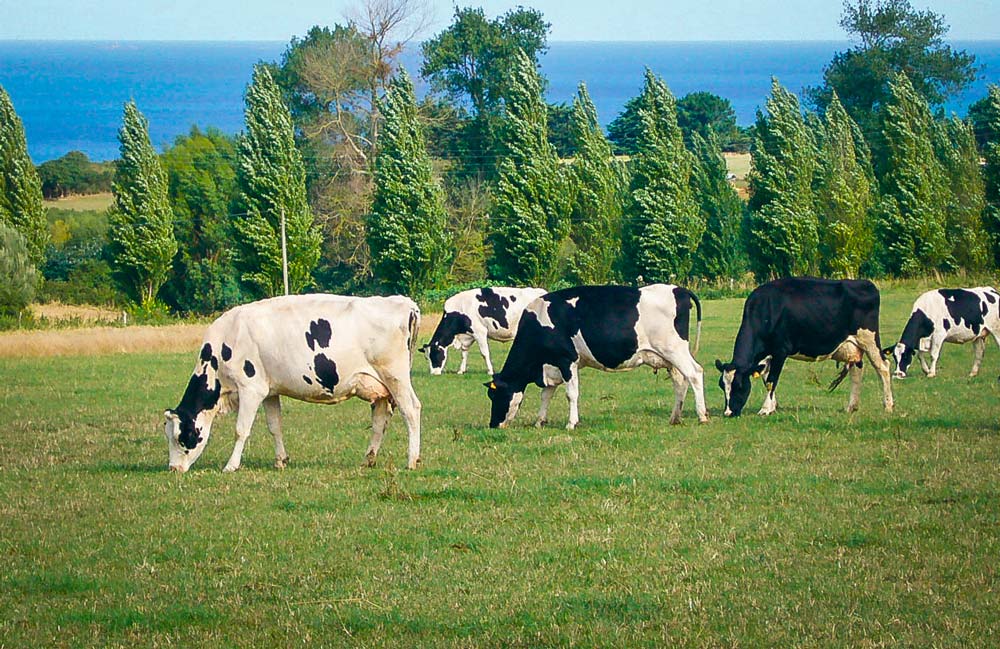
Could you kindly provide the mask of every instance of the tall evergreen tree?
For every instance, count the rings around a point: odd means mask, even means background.
[[[692,143],[693,163],[691,179],[693,189],[706,225],[704,234],[696,255],[692,272],[697,276],[714,280],[739,278],[747,269],[747,259],[742,240],[741,223],[745,205],[727,179],[727,166],[721,152],[718,136],[710,131],[707,138],[695,131],[691,135]]]
[[[40,276],[31,260],[28,244],[25,238],[13,227],[0,223],[0,316],[17,316],[30,304],[34,297],[37,284]]]
[[[705,219],[700,210],[691,187],[692,156],[685,147],[682,133],[677,123],[676,101],[664,82],[647,69],[638,111],[640,122],[637,152],[633,158],[633,169],[625,214],[622,265],[626,279],[633,280],[641,276],[644,282],[666,282],[684,280],[690,272],[694,257],[705,229]]]
[[[945,229],[950,248],[950,256],[956,266],[969,271],[982,271],[988,263],[989,243],[984,225],[985,195],[983,174],[980,169],[980,156],[971,124],[956,117],[935,123],[935,142],[938,158],[943,164],[950,195],[946,202]]]
[[[890,98],[884,109],[883,122],[883,143],[886,153],[886,161],[881,183],[882,200],[878,209],[876,232],[887,272],[897,275],[909,276],[934,269],[945,269],[952,263],[946,232],[945,215],[950,194],[945,170],[934,151],[934,124],[927,102],[915,92],[907,76],[899,73],[890,85]]]
[[[749,176],[750,196],[746,230],[752,269],[759,279],[775,276],[799,275],[816,272],[818,252],[818,220],[814,207],[813,183],[818,165],[816,142],[802,115],[798,99],[773,79],[771,95],[767,101],[767,115],[758,111],[752,147],[752,164]]]
[[[321,236],[307,201],[303,161],[295,145],[291,116],[278,88],[266,66],[260,64],[254,68],[252,83],[247,87],[245,116],[247,129],[238,146],[237,184],[239,188],[239,214],[232,221],[236,236],[236,261],[244,282],[261,296],[281,295],[283,289],[281,238],[281,218],[285,218],[289,288],[291,293],[298,293],[312,284],[311,274],[319,259]]]
[[[0,224],[10,225],[26,239],[30,260],[37,266],[43,260],[45,247],[48,241],[49,233],[41,189],[41,184],[37,171],[28,154],[26,140],[22,121],[15,111],[12,101],[4,88],[0,85]]]
[[[621,247],[622,214],[625,195],[624,166],[614,159],[610,144],[600,127],[596,110],[585,85],[581,83],[573,103],[571,118],[571,133],[577,154],[572,168],[575,185],[574,198],[571,211],[571,237],[577,248],[569,261],[569,276],[573,282],[584,284],[605,284],[616,280],[615,267]]]
[[[869,150],[860,129],[847,113],[834,92],[826,110],[820,149],[820,163],[816,193],[816,208],[819,221],[819,265],[822,273],[827,276],[851,278],[857,277],[862,264],[870,258],[874,243],[874,229],[872,219],[872,210],[877,194]]]
[[[375,279],[392,290],[415,295],[439,282],[447,269],[446,261],[448,244],[446,229],[447,218],[443,190],[433,176],[431,163],[418,117],[413,85],[405,69],[401,69],[389,86],[381,111],[384,121],[379,150],[375,159],[374,199],[367,225],[367,236]]]
[[[991,249],[991,261],[994,268],[1000,268],[1000,85],[990,84],[983,112],[985,117],[983,121],[986,125],[991,136],[985,144],[983,154],[986,162],[984,170],[984,180],[986,204],[985,226],[989,237]]]
[[[489,238],[492,248],[487,270],[493,279],[529,285],[543,285],[555,280],[559,273],[558,250],[568,231],[570,202],[567,182],[554,148],[547,140],[547,107],[542,97],[540,79],[532,60],[522,52],[516,55],[510,74],[504,133],[504,151],[500,162],[494,209],[491,215]]]
[[[150,141],[147,121],[133,102],[125,103],[122,127],[119,132],[120,154],[112,187],[114,202],[109,212],[109,246],[112,257],[112,266],[125,287],[142,305],[147,306],[155,300],[159,290],[167,278],[177,246],[173,231],[173,216],[169,205],[167,176]]]

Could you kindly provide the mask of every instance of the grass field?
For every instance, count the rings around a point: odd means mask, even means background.
[[[883,415],[877,378],[868,372],[859,413],[846,415],[847,385],[831,395],[823,388],[836,372],[833,364],[788,363],[782,377],[777,415],[724,420],[713,358],[729,358],[742,300],[706,301],[702,352],[712,421],[698,426],[689,396],[683,425],[665,425],[672,402],[669,377],[644,370],[615,375],[586,370],[581,377],[581,427],[567,433],[565,398],[556,396],[547,429],[531,428],[539,390],[530,391],[515,427],[488,430],[483,363],[473,354],[470,374],[431,377],[418,357],[414,383],[423,403],[423,466],[405,472],[405,427],[394,417],[378,468],[360,468],[368,436],[368,406],[358,401],[330,407],[285,401],[285,441],[293,463],[283,471],[272,469],[273,449],[261,416],[238,474],[219,472],[232,448],[233,415],[220,420],[200,462],[186,475],[169,474],[161,425],[162,409],[176,405],[195,361],[196,349],[180,354],[0,359],[0,411],[6,430],[0,438],[0,547],[5,565],[0,581],[0,647],[237,646],[391,646],[987,647],[1000,645],[999,352],[990,347],[980,377],[970,380],[971,347],[946,347],[936,380],[914,377],[895,383],[897,412]],[[899,333],[917,289],[883,292],[884,341]],[[756,385],[747,410],[757,411],[763,395]],[[496,365],[507,349],[496,347]]]
[[[45,200],[46,207],[50,207],[76,211],[104,211],[113,203],[113,195],[109,192],[101,192],[103,193],[70,196],[54,200]]]

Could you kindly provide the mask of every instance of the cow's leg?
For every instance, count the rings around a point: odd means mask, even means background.
[[[926,355],[924,352],[917,350],[915,353],[920,362],[922,371],[925,375],[929,373],[930,369],[926,359]]]
[[[880,341],[877,333],[863,329],[858,331],[857,338],[862,349],[881,379],[883,387],[883,403],[885,412],[893,412],[894,404],[891,385],[891,366],[888,360],[882,357]]]
[[[945,338],[935,335],[931,337],[930,357],[931,356],[930,368],[927,375],[930,379],[936,376],[936,367]]]
[[[460,366],[457,372],[458,374],[462,374],[466,373],[469,354],[469,350],[468,347],[460,347],[461,355],[461,361]]]
[[[687,387],[689,384],[694,394],[696,411],[699,420],[702,424],[708,421],[708,416],[704,394],[704,371],[701,365],[697,363],[690,351],[686,342],[682,341],[683,345],[658,347],[660,356],[671,365],[671,377],[675,392],[675,407],[669,423],[678,423],[680,419],[680,411],[686,396]],[[680,373],[683,383],[679,382],[674,373]]]
[[[767,374],[765,380],[765,385],[766,391],[765,400],[758,414],[764,416],[769,415],[775,412],[777,407],[776,396],[776,389],[786,357],[778,355],[773,355],[767,367]]]
[[[567,430],[573,430],[577,425],[579,421],[579,411],[578,407],[579,395],[579,369],[577,363],[570,364],[570,376],[566,383],[566,393],[569,404],[569,418],[566,427]]]
[[[673,425],[681,423],[682,412],[685,399],[688,388],[688,382],[681,371],[672,365],[670,368],[670,374],[673,386],[675,401],[674,407],[670,417],[669,423]]]
[[[404,419],[408,432],[408,469],[415,469],[420,459],[420,430],[421,404],[410,383],[408,367],[399,367],[399,373],[381,379]]]
[[[281,426],[281,410],[280,397],[277,395],[272,395],[263,400],[263,404],[268,428],[273,437],[275,448],[275,468],[282,469],[286,467],[289,459],[284,447]]]
[[[382,443],[386,429],[392,413],[391,404],[389,398],[383,398],[375,401],[371,404],[372,418],[372,435],[368,449],[366,453],[366,466],[371,467],[375,466],[376,462],[376,457]]]
[[[265,398],[265,396],[245,391],[240,394],[238,412],[237,416],[234,448],[230,457],[223,470],[225,472],[233,472],[239,469],[243,452],[246,442],[250,435],[257,411]]]
[[[849,399],[846,411],[851,412],[858,410],[860,398],[860,394],[863,378],[864,368],[861,363],[851,363],[848,368],[851,384]]]
[[[974,377],[978,375],[984,355],[986,344],[984,336],[973,341],[974,360],[972,368],[969,375],[970,377]]]
[[[475,340],[484,359],[486,364],[488,374],[492,376],[494,372],[491,360],[488,342],[488,338],[485,332],[475,334]]]
[[[535,424],[536,427],[543,427],[547,422],[547,414],[550,402],[558,386],[556,385],[544,387],[541,392],[541,400],[539,412]]]

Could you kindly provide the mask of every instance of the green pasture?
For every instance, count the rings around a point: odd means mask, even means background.
[[[332,407],[285,401],[285,441],[292,463],[283,472],[272,468],[273,448],[261,415],[238,474],[220,473],[232,447],[234,416],[219,420],[205,454],[188,475],[169,474],[161,413],[178,402],[197,353],[0,360],[0,455],[0,647],[284,646],[451,647],[627,646],[758,647],[987,647],[1000,645],[1000,513],[999,352],[990,342],[981,376],[969,380],[972,347],[946,346],[936,380],[916,376],[894,383],[897,411],[884,415],[877,376],[867,372],[860,412],[845,415],[848,383],[832,394],[824,388],[837,372],[834,364],[787,363],[775,416],[757,417],[763,391],[756,385],[746,417],[724,420],[714,358],[729,359],[743,300],[707,301],[700,362],[705,366],[711,423],[698,425],[690,395],[681,426],[666,425],[672,402],[670,377],[644,370],[612,375],[585,370],[581,382],[581,425],[568,433],[562,390],[553,401],[549,428],[533,428],[539,390],[531,388],[515,427],[490,431],[482,360],[473,352],[469,374],[430,377],[423,357],[415,362],[415,387],[423,403],[422,468],[405,471],[405,428],[396,416],[376,469],[361,468],[368,437],[368,406],[356,401]],[[900,332],[918,289],[911,286],[883,292],[883,344]],[[507,348],[496,346],[493,361],[499,367]]]

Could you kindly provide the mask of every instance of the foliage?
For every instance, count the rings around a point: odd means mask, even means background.
[[[235,234],[236,266],[249,290],[260,296],[281,295],[283,287],[281,230],[284,219],[286,232],[289,291],[296,294],[312,284],[311,274],[320,256],[321,233],[315,224],[306,196],[305,173],[301,155],[295,146],[291,116],[267,67],[258,64],[246,93],[246,131],[238,144],[237,184],[239,189],[238,210],[232,221]]]
[[[577,153],[572,166],[572,178],[574,182],[570,236],[576,248],[568,262],[568,279],[579,284],[605,284],[617,281],[616,268],[622,240],[622,217],[627,185],[624,166],[613,157],[610,143],[602,132],[595,107],[585,85],[581,83],[573,103],[571,118],[571,130],[573,146]]]
[[[643,100],[643,95],[641,94],[627,100],[622,111],[608,126],[608,139],[614,146],[615,154],[632,155],[637,152],[639,139],[641,131],[641,121],[639,117],[639,109]]]
[[[0,225],[7,225],[18,231],[25,238],[32,263],[36,265],[43,260],[48,231],[42,199],[41,186],[37,171],[28,154],[23,125],[5,89],[0,85]]]
[[[858,277],[862,264],[870,258],[874,243],[872,210],[877,198],[877,190],[868,147],[857,124],[851,119],[834,93],[826,110],[821,139],[816,190],[816,208],[819,224],[819,268],[825,277],[850,278]]]
[[[547,107],[542,98],[541,82],[532,59],[521,51],[514,59],[506,106],[507,112],[504,135],[505,150],[500,162],[494,209],[490,217],[489,239],[492,246],[487,272],[491,278],[523,285],[545,285],[559,277],[559,249],[568,230],[570,201],[567,182],[554,148],[547,140]]]
[[[940,122],[935,122],[934,141],[937,158],[942,162],[950,195],[945,202],[945,234],[950,247],[950,257],[957,268],[975,272],[985,270],[989,255],[989,241],[984,226],[985,194],[983,177],[980,167],[980,157],[970,123],[954,117]]]
[[[640,125],[637,151],[632,160],[632,172],[624,215],[622,261],[623,280],[644,283],[684,281],[689,274],[705,228],[705,216],[700,209],[691,187],[692,157],[684,145],[682,133],[677,124],[676,101],[663,81],[647,69],[638,110]]]
[[[9,316],[18,316],[33,300],[38,282],[38,273],[32,261],[30,249],[27,240],[14,227],[0,223],[0,315]]]
[[[401,69],[390,85],[381,110],[384,120],[381,146],[375,159],[374,198],[367,226],[367,237],[376,281],[390,290],[414,296],[440,283],[447,269],[448,237],[445,228],[447,219],[443,191],[434,176],[418,117],[413,85],[405,69]]]
[[[948,268],[953,262],[950,256],[951,249],[946,234],[947,203],[950,195],[946,173],[934,150],[935,128],[928,104],[915,90],[906,75],[899,73],[891,84],[891,94],[884,110],[883,135],[886,154],[884,174],[881,179],[881,201],[876,229],[882,251],[880,255],[890,274],[912,276],[919,273]]]
[[[818,220],[814,206],[813,183],[818,166],[817,152],[813,134],[805,124],[797,98],[773,79],[771,96],[767,100],[767,115],[758,111],[752,148],[752,165],[748,180],[750,188],[749,213],[745,227],[751,267],[758,279],[816,273],[818,257]]]
[[[845,3],[840,25],[858,44],[843,52],[838,52],[824,70],[823,82],[820,86],[808,89],[807,93],[818,109],[825,109],[835,90],[847,112],[867,134],[879,131],[878,115],[879,109],[891,100],[891,85],[897,73],[906,73],[918,96],[933,106],[942,104],[950,97],[958,94],[975,79],[977,68],[975,57],[962,51],[955,51],[943,40],[949,29],[943,16],[928,10],[916,11],[908,0],[853,0]]]
[[[448,230],[451,234],[454,253],[448,275],[449,285],[460,285],[474,283],[481,285],[486,280],[485,271],[487,263],[488,249],[486,242],[488,220],[493,204],[493,197],[488,184],[478,179],[467,179],[453,187],[449,193]]]
[[[693,160],[691,178],[692,189],[698,201],[700,211],[705,221],[705,231],[695,257],[692,274],[709,280],[740,279],[746,271],[748,262],[742,239],[741,224],[745,206],[727,179],[727,168],[718,143],[718,136],[710,130],[707,138],[696,132],[692,133],[692,148]]]
[[[220,312],[243,301],[234,264],[228,215],[236,195],[235,168],[235,140],[212,127],[203,133],[194,126],[188,135],[178,137],[161,159],[168,177],[168,193],[173,210],[175,238],[184,244],[175,258],[171,275],[162,290],[163,300],[176,311],[204,313]]]
[[[984,121],[988,125],[991,136],[983,148],[985,163],[983,171],[986,208],[984,223],[991,243],[991,259],[993,267],[1000,267],[1000,86],[991,83],[987,98],[988,102],[983,111]]]
[[[111,163],[97,163],[90,161],[85,153],[78,151],[71,151],[60,158],[47,161],[37,167],[43,196],[47,199],[55,199],[74,194],[89,194],[110,191],[115,169]]]
[[[177,248],[173,232],[173,221],[168,196],[167,177],[149,139],[148,122],[131,100],[124,107],[123,124],[119,132],[120,152],[112,188],[115,202],[109,212],[109,248],[113,268],[125,288],[135,300],[145,305],[156,299],[159,289],[166,280]]]
[[[729,100],[708,92],[693,92],[677,100],[677,121],[687,143],[691,142],[693,133],[698,132],[706,139],[711,131],[716,135],[722,150],[744,152],[748,150],[750,137],[737,125],[735,112]],[[634,154],[638,149],[638,140],[641,130],[641,126],[638,113],[641,103],[641,95],[627,100],[622,112],[608,125],[608,137],[615,146],[615,152],[621,154]]]
[[[573,107],[564,102],[556,104],[552,103],[547,105],[548,114],[547,118],[548,124],[548,139],[556,151],[557,155],[561,158],[570,158],[577,154],[573,129]]]

